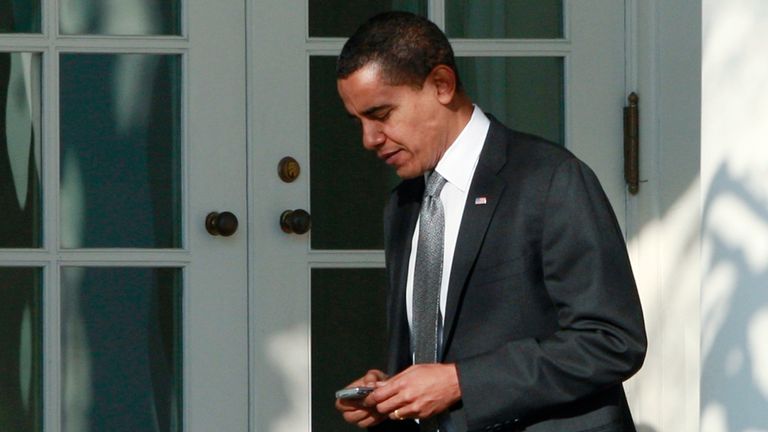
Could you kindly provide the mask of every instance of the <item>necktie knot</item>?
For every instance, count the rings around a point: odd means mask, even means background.
[[[435,197],[439,195],[446,181],[438,172],[434,171],[429,175],[426,183],[425,196]]]

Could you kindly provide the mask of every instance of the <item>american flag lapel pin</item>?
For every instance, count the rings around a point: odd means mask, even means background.
[[[476,197],[474,203],[476,205],[483,205],[487,204],[487,197],[483,196],[479,197]]]

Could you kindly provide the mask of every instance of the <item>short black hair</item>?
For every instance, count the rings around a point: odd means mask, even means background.
[[[390,85],[409,85],[420,89],[430,72],[438,65],[444,65],[453,70],[457,81],[457,88],[461,89],[461,83],[455,61],[453,50],[446,36],[434,23],[423,17],[408,12],[394,11],[379,14],[371,18],[359,27],[351,37],[347,40],[337,61],[337,79],[344,79],[368,64],[375,63],[381,68],[381,77]]]

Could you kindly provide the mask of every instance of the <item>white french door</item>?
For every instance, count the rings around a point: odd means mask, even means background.
[[[0,205],[13,219],[0,233],[0,295],[4,297],[0,341],[0,429],[19,431],[128,431],[132,432],[246,430],[248,426],[246,131],[244,0],[178,1],[123,0],[116,2],[60,0],[50,1],[0,1],[0,176]],[[232,217],[210,217],[212,235],[205,225],[208,214],[228,211],[240,218],[240,227],[230,236]]]
[[[389,190],[398,181],[388,168],[363,150],[359,132],[347,117],[335,91],[335,60],[345,39],[366,17],[386,9],[408,10],[428,16],[446,30],[454,45],[465,87],[478,105],[515,129],[535,133],[566,146],[591,165],[600,178],[623,224],[624,210],[621,109],[624,98],[624,3],[608,0],[514,2],[404,1],[355,2],[342,0],[291,2],[254,0],[249,15],[249,146],[250,278],[252,430],[275,432],[350,430],[333,409],[333,392],[372,367],[384,367],[384,266],[381,212]],[[283,216],[301,226],[304,213],[284,213],[299,209],[311,214],[312,224],[309,233],[285,233],[279,224]],[[285,157],[295,158],[301,170],[295,181],[278,177],[278,164]]]
[[[61,0],[0,2],[0,201],[7,221],[0,229],[0,288],[3,298],[0,362],[0,429],[27,431],[117,431],[242,430],[269,431],[345,430],[333,408],[332,392],[370,367],[383,367],[384,282],[380,211],[396,177],[364,150],[335,93],[334,62],[346,36],[366,17],[385,9],[406,9],[430,17],[445,29],[454,44],[465,86],[480,106],[514,128],[542,135],[573,150],[595,169],[623,222],[624,192],[621,171],[621,107],[624,97],[624,2],[596,0],[530,2],[522,10],[508,2],[404,1],[220,1],[154,2],[146,0],[111,2]],[[204,225],[208,214],[232,212],[241,222],[232,236],[210,234]],[[296,208],[309,211],[312,227],[308,234],[285,233],[280,218]],[[297,161],[301,173],[291,182],[278,177],[278,162],[288,155]],[[212,218],[226,232],[227,217]],[[300,225],[302,212],[284,218]]]

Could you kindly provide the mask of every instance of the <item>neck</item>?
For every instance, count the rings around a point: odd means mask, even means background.
[[[470,121],[474,108],[471,99],[462,93],[457,95],[457,96],[449,107],[450,112],[449,127],[449,135],[447,140],[448,146],[450,146]]]

